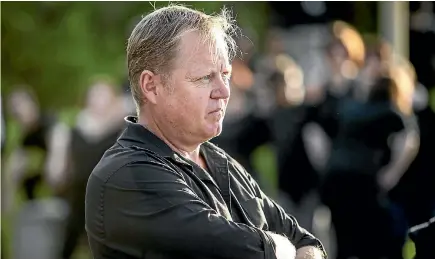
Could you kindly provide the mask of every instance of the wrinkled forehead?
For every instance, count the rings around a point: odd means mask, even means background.
[[[217,30],[208,37],[204,36],[194,31],[185,33],[181,38],[180,43],[177,61],[178,65],[186,68],[186,66],[193,67],[201,67],[205,66],[209,67],[213,66],[220,67],[228,67],[230,64],[228,49],[224,34]]]

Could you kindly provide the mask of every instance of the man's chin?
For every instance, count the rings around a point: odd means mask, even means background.
[[[207,135],[207,141],[214,138],[218,136],[222,133],[222,123],[217,124],[219,125],[213,125],[213,127],[209,128],[209,129],[206,135]]]

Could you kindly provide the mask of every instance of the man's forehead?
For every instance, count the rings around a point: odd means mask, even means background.
[[[191,68],[197,70],[202,70],[219,67],[229,67],[229,59],[225,41],[223,37],[218,36],[213,39],[209,40],[205,40],[196,32],[187,32],[181,39],[179,58],[177,59],[183,63],[179,65],[186,66],[185,69]]]

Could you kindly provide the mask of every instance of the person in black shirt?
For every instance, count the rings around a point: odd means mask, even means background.
[[[302,70],[296,62],[289,56],[285,54],[276,55],[276,72],[271,75],[268,81],[268,86],[274,90],[277,104],[273,112],[268,120],[271,133],[272,142],[277,154],[278,174],[278,185],[280,192],[279,199],[284,206],[288,202],[288,210],[294,213],[302,213],[300,223],[307,229],[311,229],[313,216],[314,208],[306,208],[306,198],[310,196],[317,186],[318,180],[318,174],[311,162],[305,145],[304,130],[308,122],[309,114],[309,107],[305,104],[306,97],[303,82],[303,74]]]
[[[433,149],[435,145],[435,135],[432,133],[435,132],[435,113],[426,103],[419,107],[415,104],[414,108],[418,119],[420,142],[419,152],[407,171],[396,186],[388,193],[389,198],[401,209],[407,220],[402,224],[410,227],[409,236],[413,240],[416,250],[416,258],[431,258],[433,251],[434,224],[431,222],[431,227],[426,229],[424,226],[430,218],[435,217],[435,188],[433,188],[435,181],[435,175],[433,172]],[[402,235],[405,240],[407,235]]]
[[[207,141],[220,134],[224,115],[229,96],[230,58],[234,48],[231,38],[227,36],[233,26],[228,20],[225,12],[220,16],[211,16],[185,7],[171,6],[156,10],[142,19],[134,29],[128,41],[127,56],[132,91],[139,111],[138,117],[127,117],[128,126],[116,143],[108,150],[93,171],[88,181],[86,193],[86,228],[94,258],[252,258],[279,258],[324,258],[324,252],[320,241],[298,225],[295,218],[285,213],[283,209],[264,194],[244,168],[222,150]]]
[[[87,180],[90,174],[103,155],[106,150],[112,146],[119,136],[124,126],[123,119],[129,109],[125,102],[125,96],[118,95],[111,80],[101,78],[97,78],[91,85],[86,96],[86,103],[84,109],[78,114],[75,127],[64,138],[66,141],[67,154],[63,163],[68,165],[66,169],[65,197],[70,207],[70,212],[66,222],[65,240],[63,245],[62,256],[63,259],[71,258],[79,243],[80,237],[84,234],[85,216],[85,197]]]
[[[403,67],[391,65],[385,73],[388,77],[381,76],[374,80],[366,96],[362,92],[352,97],[342,98],[337,105],[338,135],[333,141],[333,146],[326,170],[326,175],[321,190],[323,202],[330,207],[333,224],[337,233],[338,253],[338,258],[347,258],[353,256],[360,258],[396,258],[402,252],[396,248],[402,244],[393,242],[399,237],[393,234],[393,223],[388,210],[379,198],[396,184],[414,158],[418,150],[418,127],[413,113],[409,94],[412,93],[413,79]],[[367,239],[371,239],[371,249],[367,250],[365,243]],[[376,229],[376,235],[373,235],[373,229]],[[400,135],[403,141],[398,141]],[[363,87],[360,83],[357,87]]]

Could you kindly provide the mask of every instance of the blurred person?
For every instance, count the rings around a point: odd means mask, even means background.
[[[268,80],[275,73],[277,68],[275,60],[278,55],[285,53],[284,33],[285,32],[277,28],[269,28],[266,38],[266,49],[263,55],[261,55],[257,60],[254,69],[255,75],[254,84],[252,88],[255,97],[254,110],[254,115],[262,120],[267,119],[276,106],[275,89],[269,87]]]
[[[8,107],[14,119],[18,122],[22,135],[22,139],[20,144],[13,152],[8,162],[7,172],[14,183],[10,187],[14,186],[18,184],[25,192],[26,200],[32,200],[36,198],[36,190],[44,180],[56,192],[57,176],[52,173],[53,162],[53,156],[60,145],[58,136],[67,130],[67,126],[57,120],[55,116],[49,113],[41,111],[38,101],[32,91],[26,86],[18,87],[9,95],[9,100]],[[41,153],[41,165],[29,169],[29,162],[30,156],[36,152]]]
[[[277,154],[278,174],[278,188],[282,193],[279,199],[282,204],[287,204],[285,195],[290,198],[291,204],[288,204],[288,210],[300,216],[300,224],[310,231],[313,217],[314,208],[309,208],[308,211],[304,210],[306,206],[306,198],[310,196],[311,192],[316,189],[318,180],[318,173],[311,163],[306,150],[303,131],[308,119],[307,110],[305,103],[305,88],[303,84],[303,72],[296,62],[290,57],[284,54],[276,56],[276,63],[277,71],[273,74],[269,80],[270,87],[275,90],[275,94],[277,106],[270,118],[270,124],[273,142]]]
[[[314,106],[311,113],[314,122],[318,123],[330,139],[334,139],[338,131],[337,112],[337,108],[341,99],[352,95],[355,82],[360,68],[364,62],[365,48],[361,37],[358,32],[349,25],[341,21],[337,21],[331,24],[331,31],[332,37],[326,47],[325,51],[329,66],[330,78],[324,86],[320,88],[309,88],[307,92],[307,102]]]
[[[400,239],[401,234],[395,232],[394,216],[385,199],[385,193],[395,186],[417,154],[419,142],[418,133],[418,126],[413,114],[411,98],[414,85],[414,76],[403,66],[390,64],[382,67],[373,79],[371,84],[356,84],[354,96],[342,99],[337,107],[338,133],[333,142],[331,153],[326,169],[325,178],[322,184],[321,195],[323,202],[330,208],[332,220],[337,236],[338,258],[347,258],[354,256],[361,258],[401,258],[401,248],[403,244]],[[375,55],[375,61],[382,62],[381,55],[381,49],[377,45],[374,52],[368,51],[366,66],[371,66],[370,60],[371,55]],[[371,240],[372,248],[368,251],[366,245],[367,240]]]
[[[86,228],[94,258],[323,258],[321,242],[299,226],[296,220],[265,195],[244,168],[222,150],[207,141],[220,134],[224,115],[229,96],[230,61],[235,45],[228,35],[234,29],[225,11],[221,16],[211,16],[185,7],[169,6],[154,11],[143,18],[134,29],[128,41],[127,54],[130,81],[138,112],[138,117],[127,117],[127,128],[118,140],[105,154],[90,176],[87,187],[86,202]]]
[[[83,235],[85,231],[85,197],[87,180],[93,169],[97,164],[105,152],[115,142],[124,126],[123,119],[125,115],[129,112],[129,107],[125,105],[125,97],[117,92],[114,84],[110,79],[102,78],[95,78],[91,84],[86,94],[85,103],[83,108],[77,116],[76,125],[69,134],[64,136],[68,143],[66,160],[58,160],[68,165],[65,187],[66,191],[66,200],[70,207],[70,212],[66,223],[65,240],[63,245],[62,256],[63,259],[71,258],[79,243],[80,239]]]
[[[20,258],[51,259],[56,254],[61,234],[61,226],[68,208],[60,197],[59,187],[58,183],[61,176],[54,174],[52,169],[56,162],[54,156],[62,156],[61,148],[62,140],[61,136],[67,131],[67,126],[57,120],[55,116],[47,112],[42,111],[36,97],[28,86],[17,86],[9,96],[8,107],[12,114],[13,118],[17,120],[22,134],[22,139],[20,144],[13,152],[8,162],[6,170],[6,189],[7,208],[11,209],[15,202],[15,194],[21,191],[25,193],[24,203],[15,217],[12,239],[13,248],[12,250],[13,258],[22,259]],[[43,186],[48,186],[54,197],[39,197],[36,192]]]
[[[405,217],[402,227],[409,228],[409,236],[413,241],[415,245],[417,258],[430,258],[433,254],[433,235],[429,235],[433,232],[433,227],[420,231],[418,230],[428,222],[428,219],[435,216],[435,190],[432,185],[435,181],[435,174],[433,174],[433,149],[435,145],[435,137],[433,133],[435,130],[435,114],[428,104],[429,98],[426,88],[422,84],[417,84],[416,93],[413,99],[414,109],[418,120],[420,143],[418,154],[406,172],[393,189],[388,193],[388,197],[397,208]],[[403,239],[407,239],[407,235],[403,235]]]

